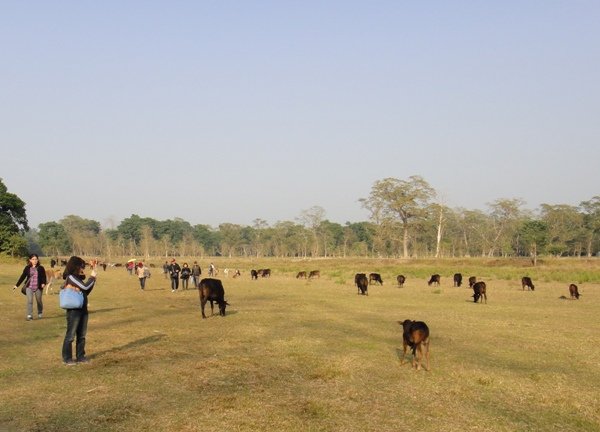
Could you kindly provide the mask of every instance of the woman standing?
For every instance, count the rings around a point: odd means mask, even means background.
[[[30,254],[29,257],[28,262],[13,289],[15,289],[26,279],[25,283],[27,300],[27,314],[26,319],[29,321],[33,319],[33,301],[34,295],[37,303],[38,319],[42,318],[43,309],[42,294],[47,281],[44,267],[39,264],[39,258],[37,254]]]
[[[66,309],[67,327],[62,349],[62,358],[65,365],[74,365],[72,349],[72,343],[77,337],[76,344],[76,361],[81,363],[88,361],[85,355],[85,340],[87,331],[88,315],[88,302],[87,298],[95,285],[97,275],[95,267],[93,268],[88,279],[84,283],[85,277],[84,271],[86,264],[82,258],[76,256],[72,256],[67,263],[63,276],[65,283],[62,289],[74,289],[82,292],[84,297],[83,307],[79,309]]]

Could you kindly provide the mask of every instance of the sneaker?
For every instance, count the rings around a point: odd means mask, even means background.
[[[28,320],[26,321],[29,321],[33,319],[32,315],[28,315],[26,319]]]
[[[42,319],[42,313],[39,313],[38,315],[38,319]]]
[[[77,360],[78,363],[89,363],[90,361],[87,357],[83,357],[83,358]]]
[[[77,363],[72,360],[68,360],[63,362],[63,364],[66,366],[75,366]]]
[[[172,292],[175,292],[174,288],[173,290],[172,288]]]

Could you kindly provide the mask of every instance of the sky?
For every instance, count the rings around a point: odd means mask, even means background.
[[[414,175],[422,176],[438,193],[438,201],[449,207],[486,210],[497,199],[520,199],[533,211],[543,203],[577,205],[600,193],[600,1],[478,1],[270,1],[16,1],[0,1],[0,179],[25,202],[30,227],[74,214],[112,228],[133,214],[160,220],[180,218],[192,223],[216,227],[221,223],[252,225],[257,218],[272,223],[297,220],[304,211],[319,205],[330,221],[340,223],[366,221],[370,217],[358,200],[368,197],[374,182],[389,177],[405,180]]]

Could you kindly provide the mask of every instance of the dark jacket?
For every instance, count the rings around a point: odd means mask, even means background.
[[[40,290],[42,289],[42,285],[45,285],[47,281],[46,276],[45,268],[41,265],[37,265],[38,287],[36,287]],[[17,288],[23,281],[27,279],[26,287],[29,282],[29,276],[30,270],[32,266],[30,265],[26,265],[16,284]]]

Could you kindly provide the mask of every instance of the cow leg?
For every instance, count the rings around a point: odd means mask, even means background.
[[[214,306],[212,298],[210,301],[211,309],[211,315],[214,315]]]
[[[207,318],[204,311],[207,299],[205,298],[201,298],[201,306],[202,318],[205,319]]]
[[[405,360],[405,358],[407,350],[407,346],[408,346],[406,341],[403,337],[403,353],[401,361],[401,364],[404,364]]]

